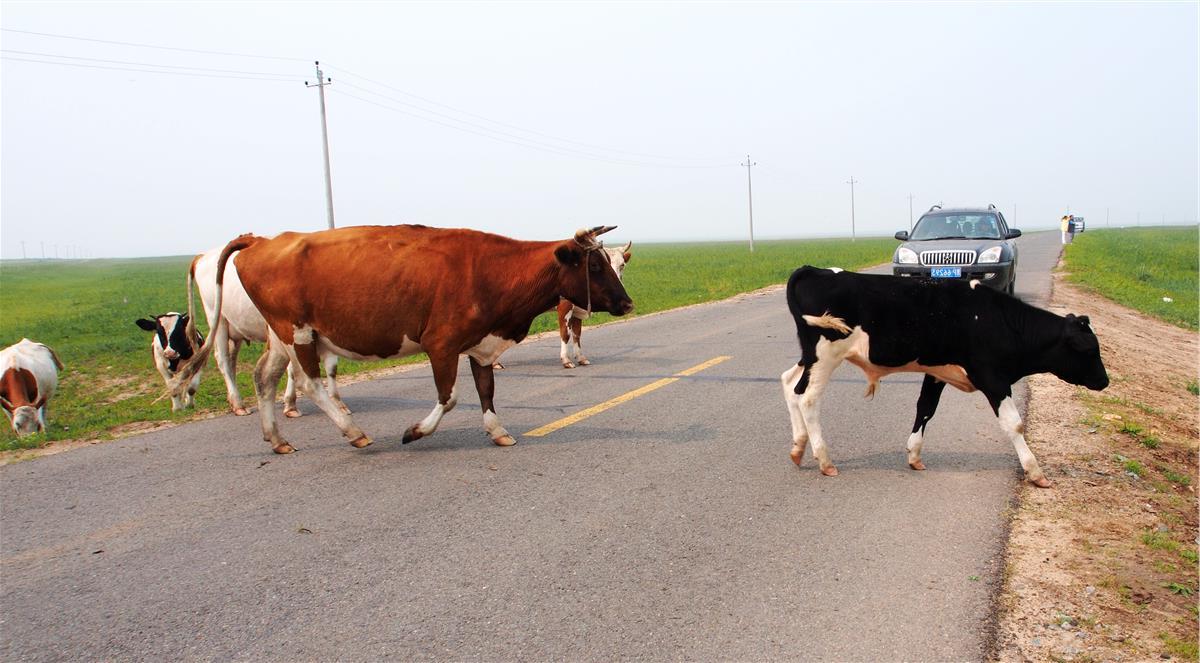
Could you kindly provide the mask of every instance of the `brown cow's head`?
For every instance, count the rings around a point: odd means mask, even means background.
[[[633,303],[623,287],[620,277],[614,270],[596,237],[615,228],[615,226],[600,226],[592,229],[579,229],[573,239],[561,243],[555,250],[555,257],[562,267],[559,285],[559,294],[581,308],[604,311],[616,316],[621,316],[633,310]]]

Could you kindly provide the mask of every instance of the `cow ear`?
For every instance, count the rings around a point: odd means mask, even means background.
[[[152,320],[144,319],[137,319],[136,322],[137,326],[144,330],[149,331],[154,331],[157,329],[157,325],[156,321]]]
[[[555,249],[555,257],[558,262],[568,266],[577,266],[581,264],[583,253],[582,249],[572,243],[564,243]]]
[[[1085,326],[1090,327],[1090,321],[1087,315],[1077,317],[1077,322]]]

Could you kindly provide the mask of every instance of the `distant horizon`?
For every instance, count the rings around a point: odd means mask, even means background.
[[[166,254],[154,255],[116,255],[81,257],[0,257],[0,263],[9,262],[43,262],[103,260],[126,260],[180,258],[190,258],[209,249],[191,253]],[[685,240],[673,239],[629,239],[622,237],[620,242],[632,241],[636,244],[668,245],[673,244],[734,244],[741,243],[749,245],[748,237],[738,237],[689,239]],[[852,241],[850,235],[761,236],[755,235],[754,242],[777,242],[819,240],[839,240]],[[1173,228],[1200,226],[1200,221],[1147,225],[1128,225],[1105,227],[1092,225],[1090,231],[1109,230]],[[1046,226],[1016,227],[1026,233],[1058,231],[1058,226]],[[857,235],[857,239],[894,239],[893,234],[878,234],[873,233]],[[554,241],[554,237],[537,241]],[[355,227],[350,225],[338,227]]]

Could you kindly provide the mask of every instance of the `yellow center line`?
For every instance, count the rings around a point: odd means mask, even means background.
[[[610,409],[633,399],[677,381],[682,377],[690,376],[732,358],[729,356],[719,356],[677,373],[672,377],[661,379],[613,398],[597,405],[585,409],[563,418],[527,432],[525,436],[540,437]]]

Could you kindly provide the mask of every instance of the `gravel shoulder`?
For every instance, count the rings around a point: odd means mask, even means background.
[[[998,658],[1005,661],[1088,661],[1197,660],[1197,503],[1198,397],[1194,394],[1200,345],[1197,334],[1147,317],[1066,283],[1062,274],[1055,274],[1051,310],[1090,315],[1112,383],[1103,393],[1090,392],[1043,374],[1029,378],[1028,442],[1055,485],[1050,491],[1022,486],[1013,517],[1000,604]]]

